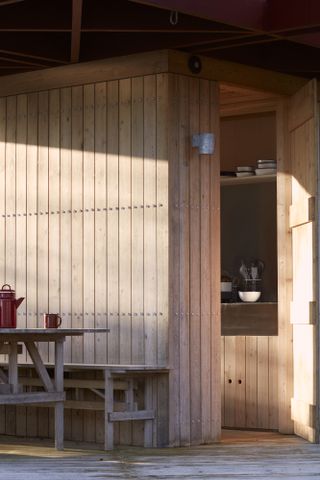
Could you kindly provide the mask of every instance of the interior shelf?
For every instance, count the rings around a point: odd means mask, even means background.
[[[229,186],[243,184],[253,184],[260,183],[275,182],[278,175],[274,174],[272,175],[261,175],[259,176],[257,175],[245,177],[235,177],[221,176],[220,179],[220,183],[222,186],[229,185]]]

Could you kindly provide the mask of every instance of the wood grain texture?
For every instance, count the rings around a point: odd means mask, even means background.
[[[169,76],[170,84],[169,95],[173,100],[169,117],[170,132],[169,139],[170,195],[169,199],[170,237],[169,243],[171,247],[169,259],[170,296],[171,328],[169,336],[169,360],[173,370],[171,374],[170,391],[170,441],[172,445],[185,445],[210,442],[219,438],[220,432],[221,399],[220,394],[220,320],[219,276],[220,266],[219,252],[220,248],[219,193],[219,141],[215,155],[207,157],[199,156],[197,150],[191,148],[190,139],[192,134],[203,129],[215,132],[218,139],[219,131],[218,104],[218,91],[214,83],[177,75]]]
[[[319,401],[318,391],[319,387],[318,371],[319,327],[317,318],[316,324],[312,326],[313,320],[309,318],[311,304],[311,311],[318,311],[319,305],[318,278],[319,273],[318,248],[318,213],[312,218],[308,218],[306,223],[297,223],[292,225],[292,302],[295,308],[291,310],[293,329],[293,405],[305,404],[315,408]],[[292,176],[291,191],[291,197],[292,209],[299,214],[299,209],[304,207],[309,200],[317,194],[319,172],[318,171],[318,121],[316,117],[317,107],[317,86],[315,81],[310,81],[304,88],[300,90],[289,100],[288,131],[290,150],[290,162],[289,171]],[[294,415],[294,432],[312,442],[319,442],[319,425],[314,416],[308,419],[305,413],[305,409],[295,408]]]
[[[287,102],[283,101],[279,103],[277,110],[277,160],[278,164],[277,183],[277,239],[278,261],[278,312],[279,344],[281,347],[281,355],[279,355],[278,364],[279,380],[278,378],[279,392],[279,431],[283,433],[293,433],[293,423],[291,417],[291,400],[293,393],[293,362],[292,339],[292,326],[290,323],[290,303],[292,299],[292,238],[291,231],[289,227],[289,211],[291,203],[291,186],[292,180],[290,172],[290,142],[289,135],[286,133],[288,128],[288,107]]]
[[[222,426],[234,428],[279,429],[279,423],[278,414],[279,410],[278,393],[278,337],[258,336],[239,336],[222,337],[224,346],[222,360],[224,367],[222,374],[222,384],[224,389],[222,415]]]
[[[27,300],[20,308],[19,322],[28,327],[42,326],[42,312],[60,313],[65,328],[110,326],[110,335],[103,332],[65,341],[65,357],[67,362],[104,363],[166,364],[168,347],[168,153],[167,149],[168,77],[160,75],[74,86],[0,100],[0,148],[5,156],[0,164],[0,181],[8,186],[2,190],[4,198],[0,220],[3,226],[0,233],[0,256],[3,279],[11,282]],[[102,438],[101,416],[67,411],[65,417],[66,436],[77,440],[85,438]],[[25,431],[23,424],[27,422],[27,435],[52,435],[54,426],[47,409],[27,408],[27,418],[23,418],[23,409],[19,407],[19,432]],[[165,409],[168,387],[165,381],[155,380],[152,399],[163,408],[157,432],[158,440],[165,444],[168,433]],[[15,428],[15,412],[7,410],[9,416],[6,423],[12,433]],[[52,359],[53,350],[43,343],[42,353],[46,361]],[[143,439],[141,427],[137,425],[136,443]],[[115,424],[115,439],[119,440],[118,428]],[[87,436],[83,430],[93,423]],[[128,444],[128,437],[121,440]]]

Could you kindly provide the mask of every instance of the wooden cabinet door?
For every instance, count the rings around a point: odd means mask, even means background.
[[[318,206],[318,134],[316,81],[310,81],[290,99],[288,121],[289,172],[291,176],[291,193],[290,224],[292,240],[292,299],[290,315],[290,320],[293,330],[293,397],[291,401],[291,413],[294,424],[294,432],[310,441],[319,442],[318,421],[318,350],[319,346],[318,335],[319,325],[318,280]]]

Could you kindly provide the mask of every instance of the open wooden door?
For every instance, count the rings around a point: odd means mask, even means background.
[[[291,191],[290,224],[292,239],[292,298],[290,318],[293,330],[293,397],[291,401],[291,413],[294,424],[294,432],[312,442],[319,442],[318,415],[318,351],[319,347],[318,334],[319,315],[318,248],[319,237],[318,232],[318,136],[317,85],[316,81],[310,81],[291,98],[289,105],[288,127],[289,131],[289,157],[290,172],[292,176]],[[278,350],[281,357],[281,343]]]

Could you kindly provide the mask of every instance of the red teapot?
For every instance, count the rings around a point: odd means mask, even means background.
[[[16,311],[24,299],[23,297],[16,299],[15,296],[15,291],[11,289],[11,286],[5,283],[0,290],[0,328],[16,328]]]

